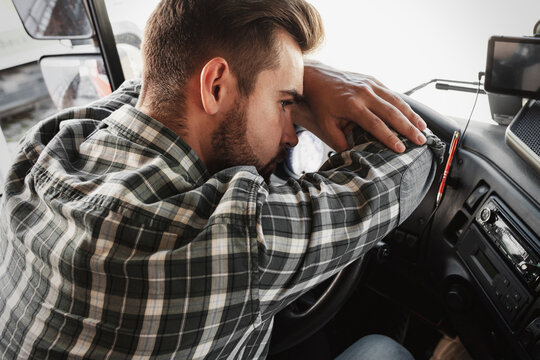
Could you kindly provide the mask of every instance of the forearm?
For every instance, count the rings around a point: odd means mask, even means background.
[[[406,164],[399,183],[399,223],[400,225],[420,203],[425,196],[430,187],[437,169],[437,164],[441,164],[444,156],[445,144],[428,129],[423,132],[427,138],[426,145],[419,147],[403,136],[397,135],[407,147],[403,154],[396,154],[387,148],[368,133],[359,127],[354,127],[346,138],[353,153],[369,154],[366,158],[372,158],[372,154],[376,154],[375,160],[380,157],[379,162],[371,162],[364,167],[372,171],[379,171],[380,164],[391,164],[398,159],[394,166],[401,166],[403,160]],[[333,157],[322,166],[321,170],[339,169],[339,159],[336,164]],[[418,149],[429,149],[429,151],[417,152]],[[382,180],[392,174],[381,175]]]
[[[293,298],[314,284],[333,274],[364,254],[379,240],[402,222],[420,202],[431,184],[436,168],[432,152],[427,146],[418,146],[405,139],[407,148],[403,154],[396,154],[358,128],[349,135],[351,149],[335,155],[316,173],[307,174],[298,181],[291,180],[284,186],[270,187],[262,208],[259,237],[259,264],[261,272],[261,286],[271,291],[261,293],[261,305],[272,310],[273,304],[281,304]],[[288,288],[277,294],[270,289]]]

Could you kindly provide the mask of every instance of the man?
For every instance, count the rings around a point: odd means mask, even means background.
[[[85,108],[68,110],[39,124],[25,137],[6,181],[0,224],[0,349],[2,358],[100,358],[257,359],[266,358],[274,315],[306,291],[354,261],[408,216],[428,188],[433,176],[432,156],[419,129],[426,126],[410,109],[376,81],[334,71],[318,63],[304,67],[303,54],[320,43],[322,28],[318,13],[303,0],[183,1],[163,0],[152,15],[146,28],[143,49],[144,69],[142,82],[129,82],[112,95]],[[298,143],[292,121],[317,134],[339,152],[318,172],[277,187],[265,182],[286,150]],[[365,123],[372,133],[402,154],[397,154],[361,131],[355,122]],[[415,141],[401,140],[387,128],[379,117]]]

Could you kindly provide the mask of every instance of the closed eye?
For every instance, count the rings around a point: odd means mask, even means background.
[[[292,100],[280,100],[280,104],[284,112],[285,110],[286,112],[286,106],[294,104],[294,101]]]

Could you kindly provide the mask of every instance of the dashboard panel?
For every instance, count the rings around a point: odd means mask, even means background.
[[[539,283],[540,249],[540,176],[533,167],[521,159],[504,141],[506,127],[481,123],[470,123],[461,147],[457,151],[447,184],[449,184],[440,207],[436,213],[425,244],[425,256],[419,260],[426,271],[431,274],[430,281],[439,291],[448,316],[470,352],[478,358],[503,358],[540,359],[540,287]],[[407,98],[412,106],[428,123],[435,133],[449,143],[452,129],[463,128],[465,124],[444,117]],[[404,225],[405,231],[414,232],[414,228],[429,215],[434,203],[435,189],[433,189],[416,212]]]

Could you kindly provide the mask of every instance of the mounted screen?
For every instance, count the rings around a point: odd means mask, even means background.
[[[508,37],[496,36],[489,39],[486,69],[485,90],[488,92],[502,94],[519,96],[527,98],[540,99],[540,38],[526,37],[521,38],[517,37]]]

